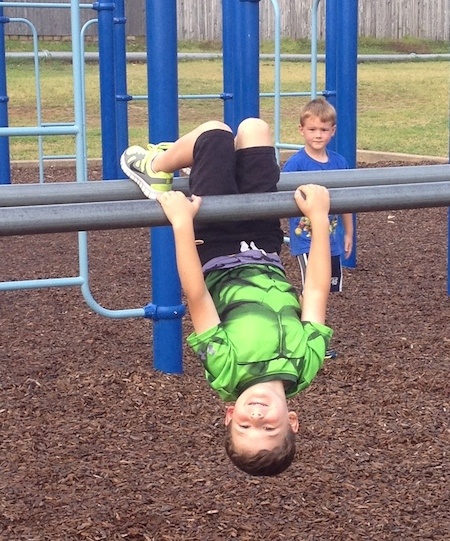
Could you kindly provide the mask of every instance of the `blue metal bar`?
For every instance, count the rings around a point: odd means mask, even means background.
[[[89,283],[88,251],[87,250],[87,231],[81,231],[78,233],[79,241],[79,265],[80,275],[82,278],[81,291],[84,299],[90,308],[94,310],[97,313],[105,317],[115,318],[144,317],[144,308],[133,309],[111,310],[103,307],[95,300],[91,293]]]
[[[122,153],[128,146],[129,139],[128,134],[128,102],[131,98],[127,92],[126,28],[125,5],[124,0],[115,0],[114,22],[114,26],[113,30],[114,34],[115,82],[116,100],[117,130],[117,137],[116,142],[117,148],[116,152],[118,157],[117,164],[117,178],[126,178],[126,176],[118,165],[119,159]]]
[[[77,129],[75,141],[76,153],[76,178],[77,182],[87,182],[87,169],[86,165],[87,161],[86,148],[84,100],[83,69],[83,49],[81,45],[81,36],[80,13],[79,5],[75,0],[71,0],[71,24],[72,46],[73,59],[72,61],[73,83],[74,107],[74,118]]]
[[[324,95],[331,105],[338,109],[336,96],[337,82],[338,50],[338,24],[337,15],[339,8],[337,0],[326,0],[325,8],[326,18],[325,63],[325,88]],[[354,232],[353,239],[353,250],[349,259],[342,258],[342,265],[352,267],[356,265],[357,242],[356,227],[356,217],[353,217]],[[337,138],[335,135],[328,144],[329,150],[337,151]],[[344,233],[344,228],[341,216],[338,219],[338,234],[343,237]],[[338,112],[338,127],[340,121]]]
[[[71,4],[67,3],[43,3],[29,2],[24,1],[20,2],[2,2],[4,7],[9,7],[32,8],[71,8]],[[88,9],[92,9],[93,4],[77,4],[77,8]]]
[[[43,124],[41,120],[40,97],[39,86],[37,86],[37,95],[38,127],[8,128],[7,117],[5,123],[5,129],[1,129],[1,134],[5,134],[0,140],[8,140],[8,135],[38,135],[40,139],[42,135],[76,135],[77,155],[77,182],[84,184],[87,180],[87,159],[85,129],[86,119],[84,103],[84,51],[81,44],[81,36],[87,26],[97,21],[89,21],[80,33],[79,9],[81,6],[74,0],[69,4],[60,5],[56,4],[38,4],[34,6],[28,3],[26,7],[58,7],[71,8],[71,22],[73,51],[72,56],[73,64],[75,125],[65,123]],[[82,230],[79,234],[79,259],[80,277],[16,281],[0,283],[0,290],[32,289],[48,287],[80,286],[83,296],[88,304],[93,310],[101,315],[114,318],[145,317],[160,321],[173,319],[180,320],[186,310],[180,301],[172,306],[159,306],[151,304],[139,309],[112,310],[102,307],[93,297],[89,288],[89,279],[87,237],[87,233]],[[107,38],[112,35],[112,19],[110,24],[106,17],[102,17],[103,11],[112,11],[113,4],[105,2],[85,6],[99,9],[103,27],[100,35]],[[35,65],[38,64],[37,41],[37,34],[33,31],[34,27],[26,19],[14,19],[13,22],[23,22],[29,25],[33,33],[35,45],[34,50]],[[107,60],[111,58],[111,43],[104,39],[102,41]],[[114,72],[114,60],[107,67],[108,74]],[[55,157],[44,157],[40,146],[40,163],[45,159],[54,159]],[[114,107],[108,107],[109,111],[113,110],[113,119],[115,122],[116,116]],[[118,178],[115,169],[110,178]],[[105,55],[98,54],[100,59],[104,61]],[[110,87],[108,79],[106,85],[106,92]],[[102,133],[111,133],[111,129],[106,129]],[[114,94],[112,98],[114,106],[116,97]],[[114,162],[116,167],[118,162],[117,156]],[[7,58],[3,51],[3,61]],[[5,155],[9,158],[9,148]],[[180,324],[180,344],[181,342],[181,322]],[[37,72],[36,79],[38,84],[39,78]],[[4,80],[6,85],[6,68]],[[17,5],[22,8],[23,2]],[[4,47],[4,31],[2,40]],[[115,148],[115,144],[110,147]]]
[[[448,209],[448,220],[447,233],[448,237],[447,246],[447,294],[450,295],[450,206]]]
[[[3,16],[3,5],[0,1],[0,156],[2,156],[2,166],[0,170],[0,184],[11,184],[11,179],[10,156],[9,137],[5,136],[1,137],[2,129],[8,127],[8,102],[9,98],[7,92],[6,63],[5,30],[5,24],[10,20]]]
[[[118,178],[117,129],[116,95],[115,80],[115,55],[113,26],[114,10],[114,4],[107,0],[101,0],[94,5],[98,12],[99,59],[100,81],[101,126],[102,140],[102,152],[103,180],[109,180]]]
[[[259,98],[274,97],[274,131],[275,145],[277,160],[280,161],[280,156],[279,149],[300,149],[304,145],[284,143],[280,142],[280,117],[281,113],[280,100],[281,97],[316,97],[318,93],[317,88],[317,68],[319,56],[324,60],[324,55],[318,55],[317,51],[318,35],[318,9],[320,0],[314,0],[312,11],[311,34],[311,55],[304,55],[311,63],[311,90],[307,92],[281,92],[281,60],[291,58],[298,57],[298,55],[282,55],[280,45],[280,16],[278,4],[275,0],[272,0],[275,16],[275,55],[260,55],[260,58],[269,56],[273,57],[275,64],[275,78],[274,93],[260,93]]]
[[[33,42],[33,52],[34,64],[35,82],[36,104],[37,126],[46,126],[51,125],[42,123],[42,107],[40,87],[39,51],[37,30],[33,24],[29,20],[22,18],[11,18],[9,22],[22,23],[28,26],[32,34]],[[43,158],[44,154],[43,147],[43,140],[42,136],[38,136],[38,146],[39,168],[39,182],[44,183],[44,171]]]
[[[179,131],[178,122],[178,78],[177,55],[177,21],[176,0],[146,0],[147,51],[148,51],[147,71],[148,75],[149,140],[154,143],[177,140]],[[174,243],[172,229],[168,227],[151,229],[151,259],[152,297],[156,306],[175,306],[181,304],[181,288],[176,266]],[[182,330],[181,319],[156,320],[153,329],[154,368],[170,373],[182,373]]]
[[[277,0],[271,0],[274,13],[274,91],[273,95],[274,99],[274,136],[277,161],[279,162],[280,160],[279,144],[281,135],[281,123],[280,119],[281,115],[281,96],[282,98],[281,88],[281,20],[279,4]],[[260,97],[271,97],[273,93],[260,93]]]
[[[77,135],[80,131],[79,127],[75,124],[74,125],[63,127],[56,127],[52,126],[46,127],[17,127],[13,128],[9,127],[5,128],[0,128],[0,136],[27,136],[50,135]]]
[[[358,63],[371,62],[391,63],[396,62],[439,61],[450,61],[450,54],[418,54],[412,53],[407,55],[403,54],[387,55],[380,54],[366,55],[358,55]],[[223,55],[220,53],[183,53],[181,52],[177,55],[179,60],[183,61],[196,60],[207,60],[222,59]],[[67,61],[71,61],[71,53],[45,50],[39,52],[39,58],[52,59]],[[279,60],[289,62],[311,62],[311,54],[281,54]],[[146,62],[147,53],[143,52],[128,52],[126,55],[128,61],[135,62]],[[33,53],[27,52],[6,52],[6,58],[26,60],[33,58]],[[98,61],[98,52],[85,52],[85,61]],[[271,61],[275,60],[275,54],[259,54],[260,60],[267,60]],[[317,62],[325,62],[325,55],[317,54]]]
[[[79,143],[82,150],[78,153],[81,157],[77,166],[78,175],[76,179],[84,185],[87,177],[86,116],[84,82],[85,78],[84,63],[84,52],[83,41],[86,29],[92,24],[99,23],[99,47],[101,42],[100,82],[107,113],[105,113],[102,105],[102,121],[105,121],[105,129],[115,131],[115,115],[114,111],[115,95],[107,86],[111,80],[109,76],[112,67],[109,51],[112,41],[113,29],[113,20],[112,16],[113,4],[105,2],[101,5],[96,3],[93,7],[99,11],[99,19],[92,19],[85,24],[81,32],[74,30],[79,37],[77,42],[78,48],[77,53],[73,54],[79,59],[73,82],[77,85],[73,92],[78,96],[76,100],[76,112],[83,127]],[[145,317],[145,308],[114,310],[104,308],[95,300],[90,290],[88,259],[88,238],[86,232],[81,231],[78,235],[78,250],[80,275],[82,279],[81,290],[83,297],[90,308],[97,313],[105,317],[114,318]],[[117,172],[118,162],[115,143],[116,138],[113,134],[110,138],[112,155],[108,154],[106,171],[114,178]],[[113,119],[110,125],[111,112],[108,108],[112,103]],[[106,79],[105,83],[105,71],[107,71]]]
[[[77,157],[76,156],[72,154],[68,155],[46,155],[42,156],[42,162],[48,161],[63,160],[73,159]],[[42,178],[42,182],[40,178],[40,183],[43,184],[44,182],[44,178]]]
[[[85,87],[86,89],[85,80],[86,80],[85,73],[85,35],[87,30],[91,25],[98,24],[98,19],[91,19],[84,24],[81,30],[80,37],[80,86],[82,109],[81,113],[82,117],[81,126],[82,124],[84,166],[84,175],[86,179],[88,178],[87,163],[88,156],[87,145],[87,132],[86,109],[86,98]],[[81,163],[79,165],[81,168]]]
[[[234,84],[234,92],[235,98],[234,102],[236,110],[235,120],[236,128],[243,119],[250,117],[260,117],[260,111],[259,95],[260,81],[259,58],[259,0],[238,0],[236,3],[236,16],[235,23],[237,30],[235,35],[236,39],[235,46],[234,67],[235,71]]]
[[[337,47],[337,53],[338,61],[336,69],[336,106],[338,118],[337,143],[337,151],[345,157],[351,169],[356,166],[356,129],[357,107],[357,53],[358,31],[358,0],[341,0],[337,16],[337,27],[346,30],[338,32]]]
[[[58,287],[81,286],[84,280],[80,277],[70,277],[66,278],[57,278],[41,279],[27,280],[0,282],[0,291],[10,291],[19,290]]]
[[[278,95],[282,97],[310,97],[311,95],[312,94],[308,91],[304,91],[306,92],[282,92]],[[263,98],[270,98],[278,96],[275,92],[273,93],[260,93],[260,97]]]
[[[222,5],[223,35],[223,65],[224,93],[233,98],[224,102],[224,121],[235,131],[242,120],[248,117],[259,117],[259,0],[223,0]]]
[[[318,45],[318,11],[320,0],[314,0],[312,9],[311,30],[311,97],[312,99],[316,98],[317,94],[317,67]]]
[[[337,41],[337,34],[338,30],[336,20],[338,7],[337,0],[326,0],[325,8],[326,22],[325,55],[325,96],[331,105],[333,105],[336,109],[336,91],[337,85],[336,81],[337,73],[337,53],[336,49]],[[328,146],[329,149],[336,151],[337,138],[333,137]]]
[[[84,48],[82,45],[82,39],[86,26],[81,31],[80,22],[80,11],[76,0],[71,0],[71,25],[73,60],[73,79],[74,111],[75,121],[81,128],[76,137],[76,181],[83,184],[87,182],[87,155],[86,132],[85,96],[84,91]],[[83,280],[81,287],[81,291],[85,300],[92,309],[98,313],[107,317],[132,317],[142,315],[142,311],[137,310],[109,310],[104,308],[96,302],[91,293],[89,287],[88,253],[87,238],[85,232],[79,232],[78,251],[80,275]],[[107,6],[103,6],[107,12],[112,10]]]
[[[221,99],[222,95],[220,94],[200,94],[198,95],[180,95],[179,94],[178,99],[206,99],[204,100],[213,99]],[[131,95],[130,97],[132,101],[147,101],[148,99],[148,95]]]
[[[337,32],[336,47],[336,52],[338,60],[336,68],[336,106],[338,122],[336,150],[345,157],[350,168],[356,168],[357,100],[357,56],[358,34],[358,0],[341,0],[336,18],[337,28],[342,30]],[[354,230],[353,250],[349,258],[343,260],[343,264],[348,267],[353,268],[357,266],[357,255],[356,216],[353,216]]]
[[[194,100],[198,99],[205,100],[219,99],[228,100],[232,98],[232,96],[223,93],[221,94],[202,94],[180,95],[178,97],[179,100]],[[307,92],[280,92],[278,95],[276,92],[268,93],[259,93],[260,98],[277,98],[278,96],[283,97],[306,97],[312,95],[309,91]],[[130,99],[134,101],[143,101],[148,99],[148,96],[144,95],[131,95]]]
[[[234,55],[236,54],[235,37],[236,31],[235,18],[236,0],[222,0],[222,34],[223,62],[222,66],[223,72],[223,93],[231,98],[224,101],[224,122],[228,125],[235,131],[237,127],[237,122],[235,118],[235,94],[234,81],[235,75],[233,66],[234,64]]]

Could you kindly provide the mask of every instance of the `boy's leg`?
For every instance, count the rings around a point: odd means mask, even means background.
[[[270,127],[264,120],[257,118],[247,118],[241,122],[238,128],[235,140],[235,146],[237,150],[239,149],[253,147],[268,146],[273,147],[272,136]]]
[[[330,292],[342,292],[342,266],[339,254],[338,256],[331,256],[331,273]],[[308,259],[308,252],[300,255],[296,256],[299,264],[301,275],[302,284],[302,288],[304,287],[306,275],[306,271]]]
[[[276,192],[280,171],[276,159],[275,150],[273,146],[271,129],[265,121],[257,118],[247,118],[239,125],[236,137],[236,176],[239,192],[248,194],[257,193]],[[241,223],[242,240],[246,241],[250,246],[252,241],[256,247],[268,253],[280,253],[283,240],[283,236],[279,219],[259,219]]]
[[[191,193],[199,196],[208,195],[223,195],[239,193],[235,178],[236,170],[236,162],[234,136],[230,128],[221,122],[214,121],[205,124],[195,141],[192,152],[192,165],[189,177],[189,184]]]
[[[172,189],[173,172],[179,169],[191,166],[193,162],[194,147],[198,138],[205,132],[218,129],[232,134],[230,128],[221,122],[211,121],[199,126],[173,143],[161,143],[157,145],[148,145],[147,149],[137,146],[128,147],[122,155],[120,162],[122,168],[129,178],[136,182],[147,197],[154,198],[158,192],[167,191]],[[232,160],[234,167],[234,145]]]
[[[256,118],[248,118],[241,122],[237,130],[236,141],[237,178],[240,193],[258,193],[273,192],[277,191],[277,184],[279,180],[280,171],[276,159],[271,130],[268,124],[263,120]]]
[[[331,256],[331,283],[330,292],[342,292],[342,277],[343,277],[341,260],[340,256]]]
[[[167,172],[172,172],[187,167],[191,167],[194,163],[194,155],[198,139],[203,133],[218,130],[225,132],[231,133],[231,129],[225,124],[219,121],[209,121],[200,125],[181,137],[175,142],[164,152],[156,154],[152,163],[152,169],[156,172],[162,171]],[[233,156],[230,156],[234,163],[234,148],[233,151]]]
[[[209,196],[235,194],[239,193],[235,175],[236,170],[235,142],[233,133],[229,127],[220,123],[211,123],[198,137],[193,148],[193,160],[189,180],[191,193],[200,196]],[[195,224],[195,232],[197,241],[203,241],[197,247],[202,264],[214,258],[239,252],[242,227],[241,222],[234,222],[228,220],[209,224]]]
[[[341,262],[339,254],[338,256],[331,256],[331,277],[330,292],[342,292],[342,267]],[[330,344],[327,350],[326,349],[325,359],[332,359],[336,358],[338,354],[335,349],[332,348]]]
[[[302,253],[304,254],[297,255],[297,262],[298,260],[300,270],[302,287],[302,292],[303,294],[304,283],[305,285],[306,269],[307,265],[308,253]]]

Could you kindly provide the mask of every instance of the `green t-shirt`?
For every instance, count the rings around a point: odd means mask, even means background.
[[[222,271],[213,271],[206,275],[206,284],[211,294],[221,320],[220,324],[200,334],[192,333],[188,338],[188,343],[199,356],[203,363],[208,383],[224,401],[234,401],[247,388],[257,383],[274,380],[285,380],[286,397],[291,397],[307,387],[321,368],[332,330],[323,324],[300,321],[300,304],[295,291],[282,270],[274,266],[262,265],[243,265]]]

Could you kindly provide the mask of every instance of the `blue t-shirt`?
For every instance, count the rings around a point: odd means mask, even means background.
[[[288,159],[283,168],[283,172],[310,171],[348,169],[348,164],[343,156],[331,150],[327,150],[328,161],[324,163],[316,161],[307,154],[303,148]],[[310,221],[304,216],[300,217],[290,218],[289,222],[290,230],[290,253],[294,256],[310,252],[311,234]],[[338,215],[330,215],[330,239],[331,255],[336,256],[344,253],[344,249],[342,236],[337,233]]]

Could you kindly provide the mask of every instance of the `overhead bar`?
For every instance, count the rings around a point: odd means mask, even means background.
[[[0,186],[0,207],[12,206],[43,205],[111,201],[141,200],[145,198],[135,183],[129,180],[109,180],[107,181],[67,182],[36,184],[17,184]],[[329,188],[346,187],[356,187],[397,184],[405,184],[450,181],[450,165],[408,166],[401,167],[356,169],[331,171],[282,173],[278,185],[279,191],[293,191],[298,185],[307,183],[322,184]],[[174,178],[174,189],[189,193],[187,177]]]
[[[147,200],[130,200],[128,201],[114,201],[10,207],[0,207],[0,236],[48,233],[145,227],[167,225],[168,222],[158,202]],[[450,206],[450,181],[403,184],[381,186],[334,188],[330,189],[332,213],[361,212]],[[293,191],[217,196],[203,196],[203,203],[196,217],[196,221],[205,223],[223,220],[239,220],[259,218],[278,218],[296,216],[299,212],[293,197]]]

